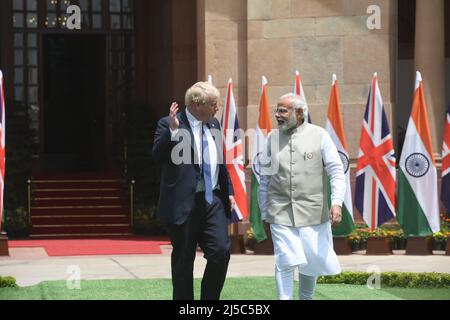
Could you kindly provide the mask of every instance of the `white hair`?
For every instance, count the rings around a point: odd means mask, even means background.
[[[285,100],[289,100],[289,106],[296,110],[302,109],[303,111],[303,115],[304,119],[308,119],[308,107],[304,100],[300,96],[293,93],[288,93],[283,95],[282,95],[279,100],[280,101]]]
[[[207,82],[197,82],[188,89],[185,94],[185,106],[191,106],[198,103],[203,106],[213,103],[218,101],[220,97],[220,93],[216,87],[211,84]]]

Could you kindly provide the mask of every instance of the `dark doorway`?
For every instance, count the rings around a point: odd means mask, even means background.
[[[100,35],[47,35],[43,35],[44,93],[43,129],[44,147],[44,166],[47,171],[89,171],[101,169],[104,165],[105,151],[105,45],[105,37]]]

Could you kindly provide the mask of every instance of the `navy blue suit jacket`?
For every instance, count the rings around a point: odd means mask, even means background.
[[[176,115],[180,123],[178,129],[187,129],[191,137],[191,158],[189,163],[174,164],[171,158],[172,149],[184,141],[171,141],[171,134],[169,126],[170,122],[169,116],[163,118],[159,120],[154,138],[152,153],[155,160],[161,164],[161,176],[160,193],[157,211],[157,216],[162,220],[170,224],[182,224],[187,218],[194,207],[194,201],[197,183],[201,180],[200,166],[194,163],[195,154],[194,149],[195,144],[192,131],[187,118],[185,109]],[[225,214],[230,217],[231,209],[228,196],[234,194],[228,172],[225,164],[219,164],[219,175],[218,182],[220,189],[220,196],[223,201],[225,209]],[[220,130],[220,123],[214,116],[209,122],[210,128]],[[216,141],[216,143],[222,143],[222,141]]]

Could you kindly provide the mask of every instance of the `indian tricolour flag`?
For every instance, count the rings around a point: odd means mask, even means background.
[[[302,83],[299,71],[296,71],[295,81],[294,86],[294,93],[299,96],[300,96],[300,99],[307,107],[309,109],[308,107],[306,98],[305,93],[303,89]],[[311,119],[310,112],[308,112],[308,117],[307,119],[308,123],[311,123]]]
[[[422,236],[439,231],[440,227],[439,220],[439,212],[437,182],[437,171],[433,154],[432,143],[428,121],[427,109],[424,95],[421,74],[417,71],[412,107],[400,161],[400,168],[398,176],[398,220],[406,235],[411,236]]]
[[[355,228],[353,218],[353,209],[351,193],[350,178],[350,164],[347,144],[343,126],[343,124],[340,107],[340,103],[337,80],[335,74],[332,75],[332,87],[329,102],[328,114],[325,128],[331,137],[337,149],[342,161],[344,169],[346,185],[346,191],[342,209],[342,220],[338,227],[333,229],[333,235],[346,235],[352,232]],[[329,192],[329,201],[331,204],[331,192]]]
[[[260,183],[261,166],[259,160],[266,152],[267,140],[268,135],[272,129],[267,92],[267,80],[263,75],[262,80],[262,92],[259,107],[259,115],[258,122],[256,126],[256,134],[253,142],[252,165],[251,192],[251,202],[250,219],[255,239],[259,242],[268,238],[265,232],[258,201],[258,190]]]

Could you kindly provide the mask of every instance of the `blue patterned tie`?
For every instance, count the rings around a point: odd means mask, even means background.
[[[208,204],[211,204],[213,201],[213,193],[212,186],[211,169],[210,156],[207,136],[203,126],[202,124],[202,167],[203,175],[205,186],[205,199]]]

